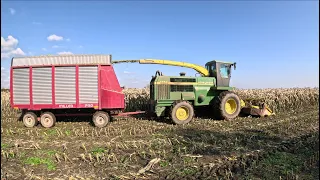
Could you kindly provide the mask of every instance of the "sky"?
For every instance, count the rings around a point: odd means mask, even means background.
[[[206,61],[221,60],[237,63],[237,69],[232,71],[231,86],[242,88],[278,88],[301,87],[319,87],[319,1],[205,1],[201,2],[191,1],[126,1],[1,1],[1,88],[8,87],[11,57],[54,54],[112,54],[113,60],[153,58],[187,62],[205,66]],[[196,70],[180,67],[160,65],[136,64],[129,63],[113,65],[121,86],[130,87],[145,87],[158,69],[165,75],[177,75],[181,72],[186,72],[187,76],[195,76]]]

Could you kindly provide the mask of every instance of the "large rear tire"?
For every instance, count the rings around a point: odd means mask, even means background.
[[[31,112],[26,112],[23,116],[23,122],[26,127],[31,128],[38,125],[38,121],[37,116],[35,113]]]
[[[220,119],[231,120],[235,118],[240,114],[241,108],[241,103],[240,99],[236,93],[229,91],[223,91],[225,92],[221,92],[216,98],[214,103],[214,107],[213,107],[215,112],[216,118]]]
[[[50,128],[54,126],[56,122],[56,118],[54,114],[50,112],[45,112],[41,114],[40,119],[41,125],[46,128]]]
[[[103,111],[97,111],[93,116],[93,122],[96,127],[101,128],[106,127],[110,120],[110,117],[108,113]]]
[[[194,115],[194,109],[192,105],[187,101],[177,101],[176,103],[175,101],[171,107],[170,114],[172,120],[174,124],[178,124],[178,125],[190,123],[189,122],[193,119]]]

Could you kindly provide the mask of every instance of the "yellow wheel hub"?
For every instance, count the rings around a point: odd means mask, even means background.
[[[189,115],[189,109],[187,108],[188,107],[182,106],[178,108],[176,112],[176,115],[177,119],[183,121],[188,119]]]
[[[237,104],[235,100],[233,99],[228,99],[226,102],[225,106],[225,110],[228,114],[232,114],[236,112],[237,108]]]

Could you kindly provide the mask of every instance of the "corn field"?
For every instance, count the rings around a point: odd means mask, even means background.
[[[319,106],[319,88],[281,88],[279,89],[254,89],[234,90],[240,97],[242,99],[246,101],[251,101],[253,100],[266,103],[273,111],[278,112],[303,108],[310,106]],[[125,94],[126,104],[126,111],[145,110],[148,104],[149,96],[149,88],[139,88],[141,89],[133,88],[128,88],[123,90]],[[8,91],[1,91],[1,103],[2,117],[12,117],[17,112],[10,108],[10,96]]]
[[[17,111],[11,108],[10,103],[10,94],[8,90],[1,90],[1,118],[12,117],[16,116],[17,112]]]
[[[253,89],[235,90],[242,100],[249,101],[253,100],[266,103],[273,111],[278,112],[289,110],[293,110],[310,106],[319,106],[319,88],[282,88],[278,89]],[[146,108],[149,97],[149,91],[147,88],[139,89],[134,88],[124,89],[125,96],[126,94],[127,111],[142,110]]]

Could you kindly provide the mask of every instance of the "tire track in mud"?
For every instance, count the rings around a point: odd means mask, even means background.
[[[189,179],[238,179],[245,174],[247,170],[256,166],[263,160],[277,153],[277,152],[296,153],[297,149],[304,147],[310,146],[315,147],[319,150],[319,127],[311,133],[282,142],[275,147],[265,148],[262,150],[258,150],[246,153],[246,154],[235,157],[229,158],[228,157],[217,160],[219,161],[199,166],[201,167],[188,166],[190,167],[184,167],[184,169],[193,169],[193,172],[187,175],[184,175],[180,173],[175,173],[171,172],[167,173],[162,173],[157,177],[160,179],[176,180]],[[285,115],[281,113],[281,117],[276,117],[266,124],[261,125],[260,127],[275,127],[281,124],[286,122],[291,123],[305,117],[310,117],[315,118],[318,114],[319,110],[311,110],[298,113],[289,113]],[[319,153],[316,153],[315,158],[319,167]]]
[[[248,169],[255,166],[264,159],[275,154],[275,153],[280,152],[294,153],[300,148],[306,146],[316,146],[319,150],[319,133],[316,134],[311,134],[305,135],[290,141],[283,143],[277,147],[266,151],[262,150],[258,151],[254,151],[238,157],[234,157],[233,161],[228,158],[225,158],[220,161],[219,164],[213,165],[212,164],[204,165],[200,167],[195,169],[194,173],[191,173],[187,175],[183,175],[174,173],[170,173],[158,176],[160,180],[165,180],[202,179],[210,179],[214,178],[221,179],[241,179],[240,177],[245,174]],[[316,153],[313,159],[317,159],[316,160],[319,167],[319,153]],[[195,167],[185,167],[185,169],[191,168]]]

